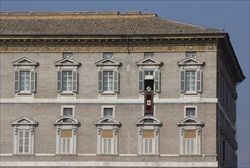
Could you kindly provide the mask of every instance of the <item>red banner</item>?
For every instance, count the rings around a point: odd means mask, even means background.
[[[153,104],[154,93],[151,91],[146,91],[144,97],[145,95],[144,104],[144,115],[153,115],[154,111],[154,102]]]

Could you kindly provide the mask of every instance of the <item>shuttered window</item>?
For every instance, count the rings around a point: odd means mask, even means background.
[[[35,74],[36,75],[34,70],[24,71],[16,70],[15,73],[15,92],[24,91],[25,91],[35,92],[35,88],[36,78]]]
[[[119,90],[119,74],[117,70],[111,71],[105,71],[99,70],[98,73],[98,89],[99,93],[104,92],[102,91],[111,92],[118,92]]]
[[[159,70],[151,71],[149,71],[139,70],[139,92],[143,92],[147,90],[148,86],[149,87],[156,92],[160,92],[161,87],[161,83],[160,81],[161,79],[161,75]]]
[[[201,92],[202,90],[202,71],[198,70],[194,70],[190,71],[181,70],[180,88],[181,92],[189,92],[187,91],[196,92]]]
[[[77,70],[67,71],[58,70],[57,73],[57,88],[58,92],[64,91],[68,91],[77,92],[78,88],[78,75]]]

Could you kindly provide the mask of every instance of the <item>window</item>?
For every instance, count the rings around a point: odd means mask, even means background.
[[[185,56],[187,57],[185,58],[196,58],[196,52],[186,52]]]
[[[97,130],[97,154],[118,154],[118,135],[121,124],[122,123],[118,122],[112,118],[108,117],[109,118],[105,117],[95,123]]]
[[[154,140],[155,142],[154,130],[143,130],[143,154],[154,154],[154,145],[152,144],[155,144]]]
[[[147,57],[149,58],[145,58],[136,63],[139,68],[139,92],[142,93],[148,89],[146,88],[149,88],[155,92],[160,92],[160,82],[161,78],[160,71],[160,66],[164,65],[163,64],[162,62],[159,62],[153,59],[153,58]]]
[[[31,89],[31,72],[29,71],[20,71],[20,91],[30,91]],[[33,79],[32,79],[33,81],[35,80]],[[34,78],[33,76],[32,78]]]
[[[110,93],[113,92],[118,92],[119,88],[118,90],[118,77],[119,79],[118,74],[119,76],[118,71],[114,70],[115,71],[99,71],[98,76],[99,82],[98,86],[99,92],[107,92],[105,93],[110,92]]]
[[[73,141],[72,130],[63,129],[61,130],[60,139],[60,148],[61,154],[69,154],[73,153],[73,147],[72,149],[73,145],[72,146]]]
[[[34,152],[34,135],[35,127],[39,124],[33,120],[26,117],[23,117],[13,122],[12,125],[14,128],[14,153],[17,154],[33,154]]]
[[[196,71],[186,71],[185,74],[185,91],[195,91],[196,89]]]
[[[30,131],[28,130],[18,130],[18,153],[21,154],[26,154],[30,153]]]
[[[197,145],[196,130],[185,130],[184,133],[184,154],[196,154],[197,152],[196,147]]]
[[[160,72],[157,70],[145,70],[143,71],[139,71],[139,90],[142,92],[149,90],[147,89],[149,88],[154,91],[158,91],[159,93],[160,89]]]
[[[103,53],[103,58],[106,59],[112,59],[113,57],[113,53],[111,52],[107,52]]]
[[[104,59],[97,62],[96,61],[96,65],[98,68],[98,92],[102,95],[108,94],[112,94],[116,96],[119,91],[119,76],[118,67],[121,66],[121,63],[113,60],[114,59]]]
[[[72,71],[62,71],[62,90],[65,91],[72,91],[73,80],[72,75]]]
[[[106,91],[113,91],[114,80],[114,76],[113,71],[103,71],[103,90]]]
[[[113,130],[102,130],[102,141],[101,139],[102,147],[102,154],[111,154],[115,153],[113,152],[113,148],[114,144],[113,145],[114,140],[113,139]]]
[[[136,125],[138,129],[138,154],[148,155],[152,155],[159,154],[159,138],[160,140],[159,130],[162,125],[162,123],[158,120],[155,118],[151,116],[146,116],[144,117],[138,121],[137,121]]]
[[[202,128],[204,125],[204,123],[197,119],[192,116],[189,116],[178,123],[178,125],[180,128],[180,154],[191,155],[197,154],[201,154],[201,134]]]
[[[76,147],[77,143],[76,141],[77,139],[77,131],[79,126],[80,128],[80,123],[74,118],[71,116],[63,116],[59,118],[58,118],[55,123],[54,125],[56,126],[56,154],[74,154],[76,153],[77,145]]]
[[[25,57],[13,62],[13,66],[15,66],[15,91],[17,94],[21,94],[34,93],[36,89],[36,78],[35,67],[38,66],[38,63],[33,61]]]
[[[153,58],[154,54],[153,52],[145,52],[144,54],[144,58]]]
[[[57,66],[57,90],[59,94],[65,94],[63,93],[70,94],[77,93],[78,89],[78,68],[81,64],[73,60],[73,59],[66,58],[56,62],[55,66]]]
[[[64,107],[63,110],[63,116],[73,116],[73,108],[69,107]]]
[[[63,55],[63,59],[73,59],[73,53],[71,52],[64,52]]]
[[[194,58],[187,58],[182,61],[178,62],[179,67],[180,65],[180,70],[181,74],[180,75],[181,80],[180,81],[180,89],[182,93],[187,93],[185,94],[192,93],[198,93],[202,92],[202,78],[203,74],[201,68],[204,64],[204,63]]]
[[[109,108],[105,107],[103,109],[103,116],[106,117],[113,117],[113,108]]]
[[[190,117],[188,116],[196,117],[196,107],[185,107],[185,117]]]

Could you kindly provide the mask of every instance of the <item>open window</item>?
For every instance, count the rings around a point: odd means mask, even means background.
[[[138,62],[137,61],[137,66],[139,66],[139,92],[143,92],[147,90],[149,88],[154,91],[156,92],[160,92],[161,83],[160,82],[161,78],[160,71],[160,67],[164,64],[161,62],[159,62],[155,60],[152,58],[146,58],[142,60]]]

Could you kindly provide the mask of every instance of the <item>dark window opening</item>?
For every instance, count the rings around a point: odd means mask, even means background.
[[[147,91],[148,90],[148,86],[149,88],[150,86],[151,90],[154,90],[154,80],[152,79],[148,80],[144,80],[144,90]]]

